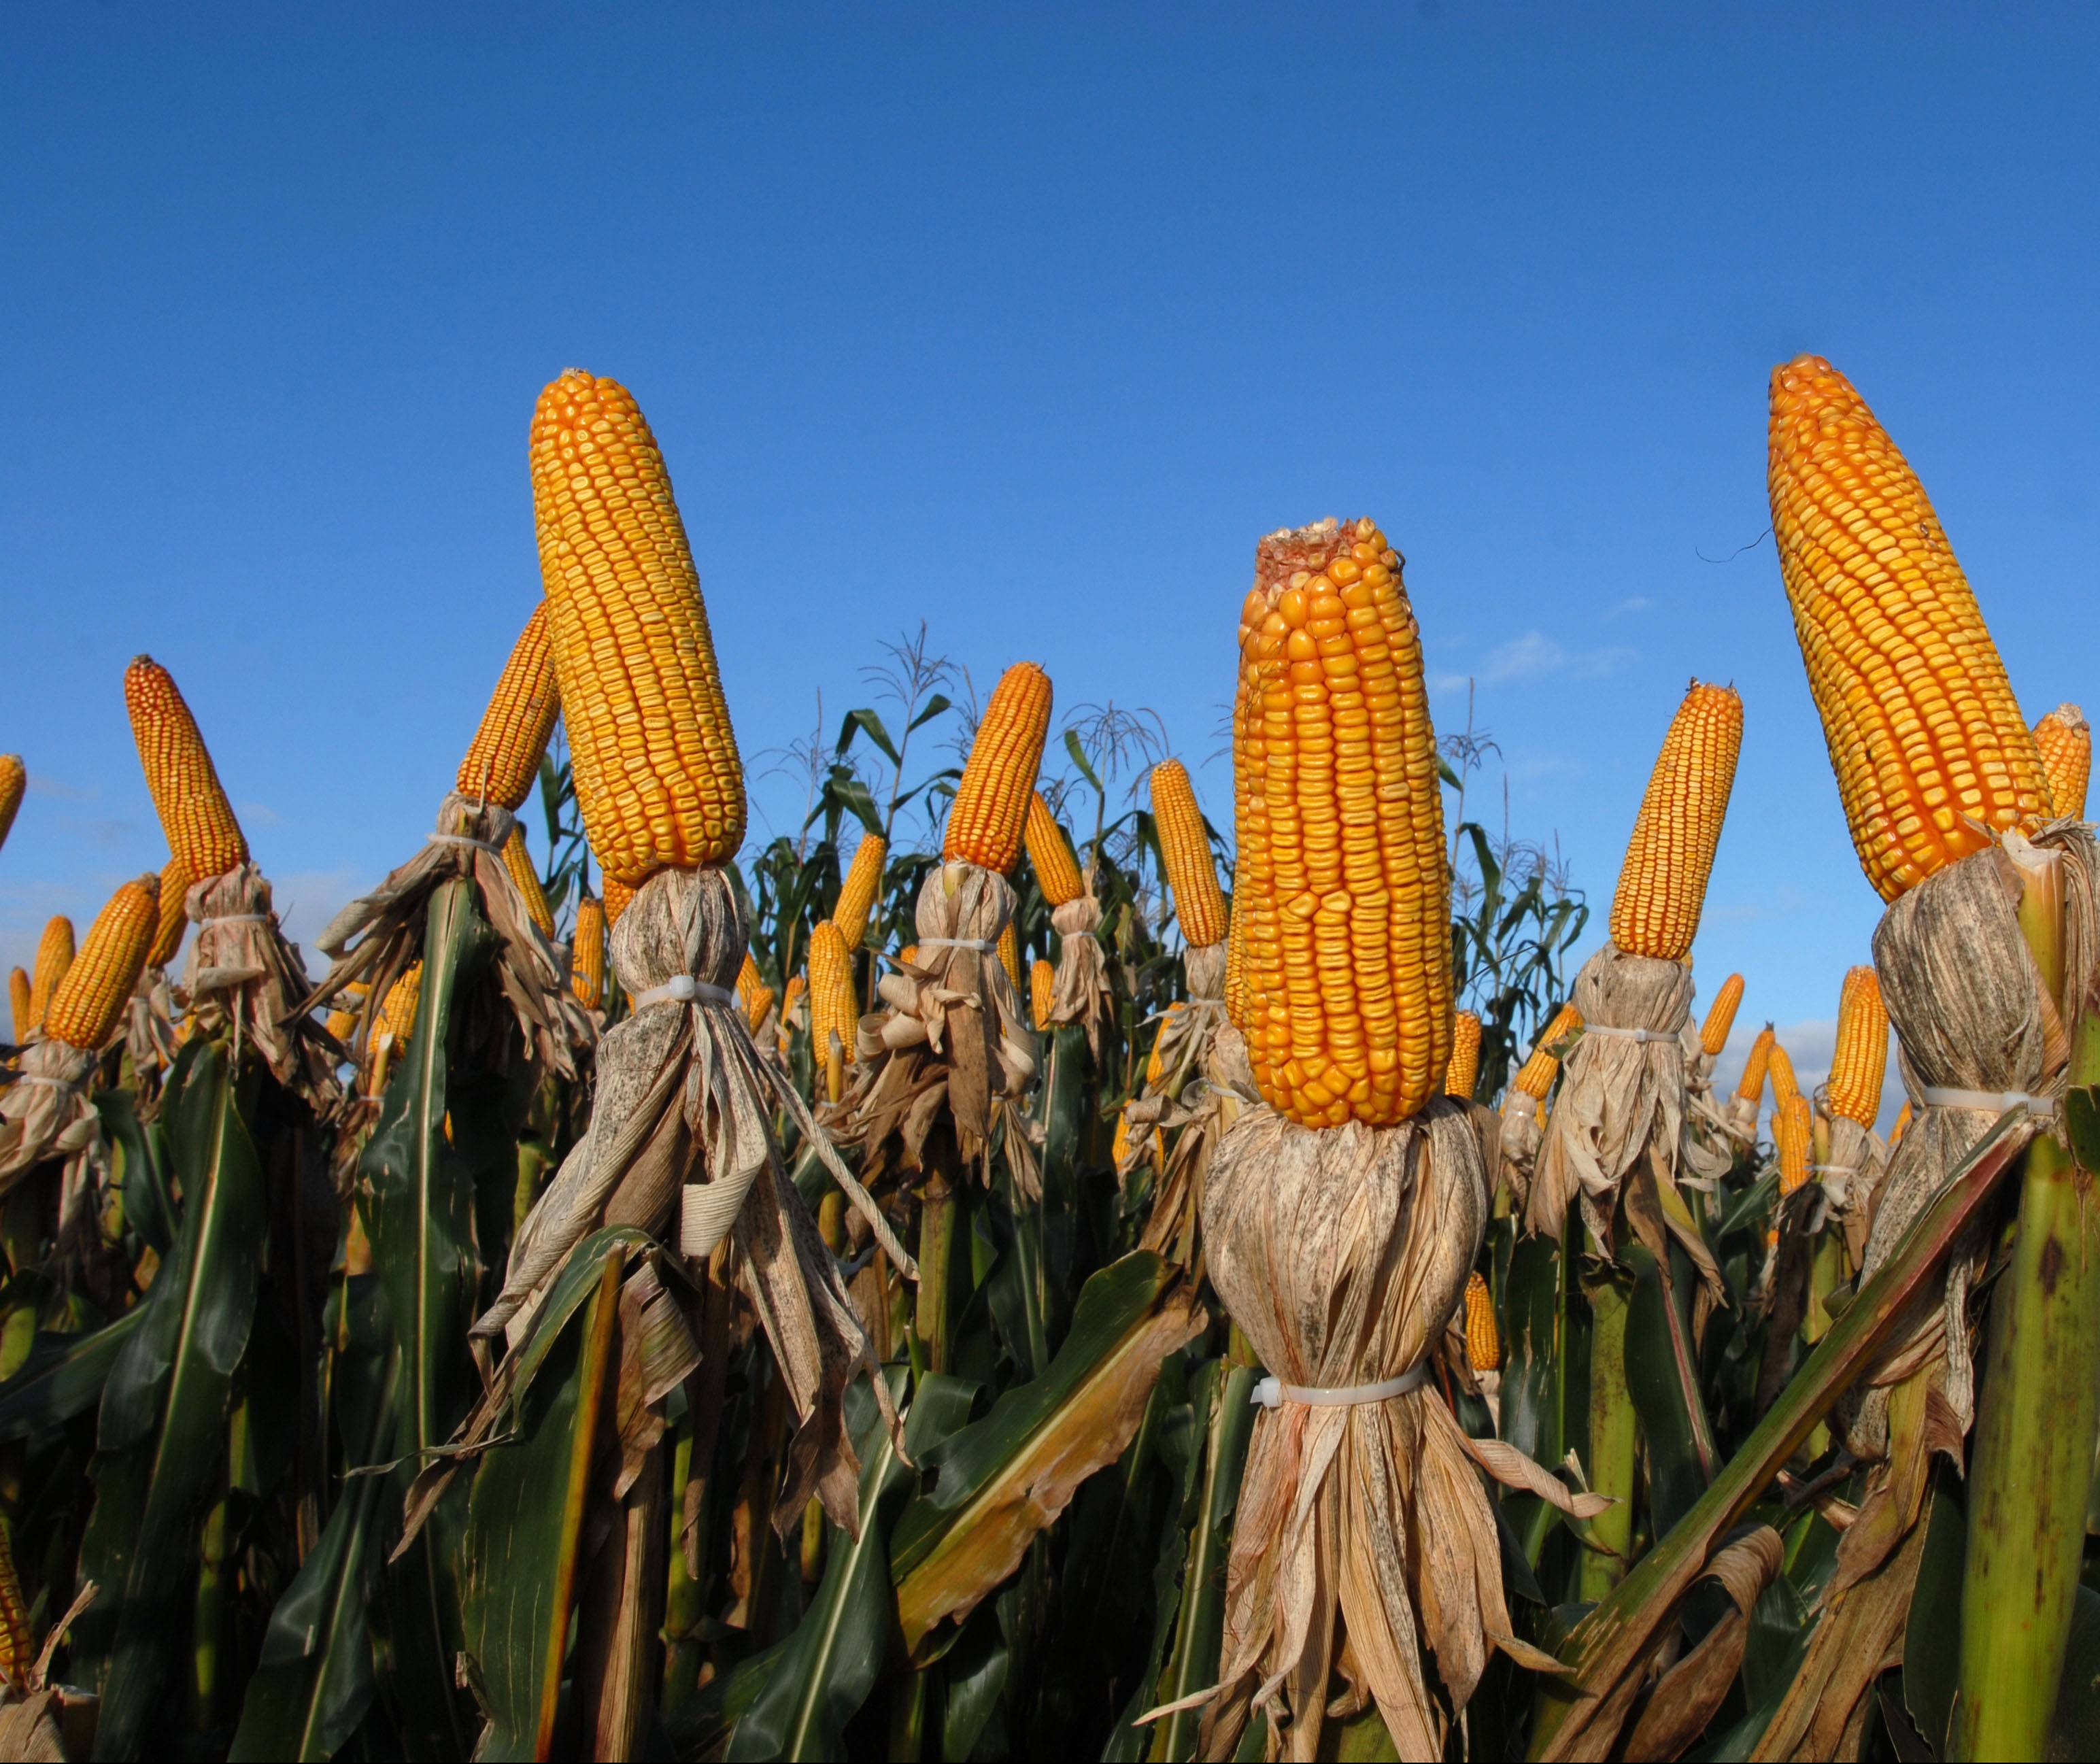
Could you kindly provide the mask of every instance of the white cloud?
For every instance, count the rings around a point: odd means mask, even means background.
[[[1485,684],[1497,684],[1533,681],[1561,673],[1574,678],[1591,678],[1606,676],[1634,657],[1634,650],[1622,646],[1571,653],[1557,642],[1533,628],[1490,651],[1485,659],[1479,677]]]
[[[1653,604],[1647,597],[1635,596],[1622,600],[1610,609],[1605,615],[1606,619],[1614,619],[1647,610]]]

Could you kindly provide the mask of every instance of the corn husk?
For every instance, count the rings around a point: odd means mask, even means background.
[[[1831,1119],[1829,1158],[1818,1174],[1828,1215],[1844,1236],[1848,1266],[1857,1270],[1864,1262],[1875,1199],[1883,1178],[1889,1153],[1884,1143],[1873,1130],[1845,1116],[1834,1117]]]
[[[254,1047],[279,1083],[305,1100],[317,1116],[325,1118],[338,1108],[342,1095],[325,1033],[307,1015],[309,981],[299,950],[285,939],[272,909],[271,888],[258,867],[249,862],[223,875],[196,882],[187,892],[186,910],[197,933],[191,941],[182,999],[196,1031],[210,1035],[230,1026],[237,1042]]]
[[[174,1008],[170,984],[163,968],[147,968],[126,1005],[124,1033],[126,1052],[141,1088],[151,1093],[162,1073],[172,1065],[179,1046],[174,1024]]]
[[[1513,1211],[1521,1217],[1528,1210],[1538,1157],[1542,1139],[1542,1119],[1545,1107],[1540,1100],[1512,1087],[1507,1091],[1498,1114],[1498,1164],[1500,1181],[1510,1192]]]
[[[48,1159],[64,1158],[70,1166],[93,1158],[102,1144],[99,1121],[89,1095],[100,1056],[97,1051],[76,1049],[61,1042],[37,1039],[19,1056],[20,1074],[0,1092],[0,1195],[4,1195],[35,1166]]]
[[[1061,939],[1054,980],[1050,1021],[1054,1025],[1078,1025],[1084,1027],[1091,1052],[1098,1061],[1101,1021],[1114,1011],[1114,996],[1109,981],[1106,955],[1098,936],[1103,915],[1093,890],[1096,871],[1090,862],[1084,873],[1086,892],[1052,910],[1052,923]]]

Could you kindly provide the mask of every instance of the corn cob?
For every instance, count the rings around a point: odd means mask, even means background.
[[[1245,1000],[1243,914],[1234,911],[1229,915],[1227,938],[1227,965],[1222,990],[1227,1018],[1235,1028],[1244,1030]]]
[[[131,662],[124,677],[126,705],[143,769],[171,853],[195,880],[225,875],[249,861],[249,849],[191,712],[166,669],[142,655]]]
[[[1051,1026],[1051,1012],[1053,1001],[1055,969],[1048,959],[1038,959],[1032,965],[1030,976],[1030,993],[1033,1025],[1038,1032],[1047,1031]]]
[[[11,1013],[11,1041],[19,1047],[26,1041],[34,1025],[32,982],[27,972],[18,966],[11,971],[9,987]]]
[[[370,990],[366,982],[353,981],[345,988],[336,1007],[331,1009],[324,1025],[327,1033],[339,1043],[348,1044],[355,1030],[360,1010]]]
[[[838,1034],[847,1063],[853,1061],[858,1012],[849,952],[836,924],[828,920],[818,924],[811,935],[808,952],[812,1039],[818,1059],[827,1057],[831,1033]]]
[[[530,855],[523,826],[514,821],[501,854],[505,866],[523,899],[529,918],[541,934],[551,942],[555,935],[554,921],[541,882]]]
[[[1017,928],[1010,918],[997,939],[999,959],[1017,994],[1024,980],[1021,965],[1021,954]]]
[[[1040,792],[1030,792],[1024,824],[1025,844],[1043,897],[1052,909],[1079,898],[1083,891],[1083,884],[1073,850]]]
[[[1887,901],[2010,827],[2033,828],[2049,809],[2048,787],[2035,738],[2019,713],[2005,668],[1921,484],[1858,393],[1825,359],[1806,355],[1774,370],[1771,389],[1769,482],[1775,536],[1795,624],[1855,849],[1869,881]]]
[[[1226,911],[1203,818],[1185,765],[1171,759],[1154,766],[1149,777],[1152,812],[1171,892],[1184,938],[1191,948],[1213,946],[1227,937]]]
[[[16,754],[0,755],[0,845],[3,845],[22,801],[26,785],[26,769],[22,758]]]
[[[87,1052],[99,1050],[108,1040],[135,990],[158,926],[158,876],[149,874],[121,885],[97,915],[77,959],[71,963],[51,995],[42,1020],[47,1038]]]
[[[1163,1052],[1166,1034],[1173,1017],[1185,1008],[1185,1002],[1177,1000],[1168,1004],[1160,1023],[1158,1034],[1154,1036],[1148,1057],[1143,1082],[1147,1087],[1156,1086],[1165,1074]]]
[[[1775,1040],[1770,1049],[1768,1067],[1775,1114],[1789,1105],[1792,1099],[1802,1095],[1789,1056],[1785,1049]]]
[[[546,606],[545,601],[536,606],[515,644],[456,777],[456,789],[461,796],[497,804],[514,813],[529,796],[560,708]]]
[[[791,1020],[801,999],[807,990],[807,977],[805,972],[799,972],[788,978],[781,1008],[780,1017],[783,1043],[784,1047]]]
[[[74,959],[76,950],[76,932],[70,919],[60,915],[50,919],[40,937],[33,971],[31,1012],[31,1027],[42,1030],[51,1000]]]
[[[747,948],[739,971],[737,984],[738,996],[749,1027],[755,1031],[759,1027],[774,1002],[775,994],[765,982],[752,955]]]
[[[947,861],[966,861],[1002,874],[1010,871],[1017,858],[1051,714],[1052,692],[1049,678],[1037,664],[1023,661],[1009,668],[995,688],[977,730],[965,768],[947,815],[943,852]]]
[[[2049,712],[2036,725],[2033,731],[2049,787],[2053,812],[2056,815],[2083,820],[2091,764],[2092,743],[2090,727],[2079,707],[2067,703]],[[4,837],[4,827],[0,826],[0,837]]]
[[[635,399],[615,382],[569,369],[543,391],[532,420],[531,459],[541,564],[577,795],[593,849],[607,875],[637,888],[659,868],[718,866],[735,857],[747,822],[743,778],[697,576],[662,456]]]
[[[1240,706],[1234,733],[1236,774],[1247,781],[1239,818],[1246,1035],[1256,1083],[1272,1107],[1303,1125],[1393,1124],[1415,1114],[1444,1082],[1453,1038],[1448,881],[1436,743],[1427,711],[1418,632],[1401,580],[1401,559],[1368,518],[1343,527],[1331,521],[1265,537],[1258,546],[1256,581],[1242,610]]]
[[[609,874],[602,875],[602,898],[609,927],[615,925],[634,897],[637,889],[621,882]]]
[[[188,928],[187,893],[195,879],[190,876],[179,859],[171,858],[160,874],[157,931],[147,958],[147,967],[165,968],[177,955]]]
[[[1471,1012],[1460,1012],[1454,1017],[1453,1050],[1445,1078],[1445,1094],[1454,1097],[1471,1099],[1477,1083],[1482,1034],[1481,1020]]]
[[[1731,974],[1717,993],[1705,1017],[1701,1032],[1701,1051],[1710,1056],[1717,1056],[1723,1051],[1745,990],[1744,978],[1740,973]]]
[[[421,963],[419,959],[397,977],[384,997],[371,1039],[375,1044],[389,1039],[397,1047],[405,1047],[413,1036],[420,997]]]
[[[1673,720],[1642,800],[1615,893],[1610,922],[1611,941],[1621,950],[1657,959],[1681,960],[1689,950],[1696,933],[1740,751],[1742,703],[1733,690],[1693,681]]]
[[[1767,1080],[1775,1043],[1773,1028],[1768,1022],[1758,1033],[1746,1058],[1745,1068],[1736,1091],[1738,1098],[1756,1108],[1761,1102]]]
[[[1890,1149],[1893,1150],[1911,1124],[1912,1118],[1912,1108],[1909,1100],[1906,1097],[1892,1125],[1888,1143]]]
[[[1111,1153],[1111,1166],[1119,1170],[1127,1155],[1130,1132],[1130,1127],[1127,1108],[1119,1109],[1112,1141]]]
[[[1582,1027],[1582,1015],[1571,1003],[1564,1004],[1535,1043],[1533,1050],[1511,1083],[1511,1088],[1542,1101],[1551,1087],[1559,1069],[1560,1055],[1555,1051],[1568,1036]]]
[[[901,964],[912,965],[916,964],[918,957],[918,946],[915,943],[905,946],[897,959]]]
[[[585,893],[580,899],[572,940],[571,993],[586,1009],[598,1010],[603,1003],[606,958],[607,914],[603,902]]]
[[[1780,1193],[1782,1202],[1798,1190],[1807,1180],[1813,1127],[1811,1112],[1807,1098],[1796,1091],[1774,1114],[1774,1137],[1780,1162]]]
[[[1886,1061],[1889,1021],[1874,968],[1856,965],[1847,971],[1842,987],[1838,1030],[1828,1091],[1830,1111],[1871,1129],[1879,1114]]]
[[[14,1559],[10,1525],[0,1519],[0,1665],[17,1699],[29,1694],[29,1669],[35,1663],[34,1638]],[[40,1750],[36,1755],[48,1757],[60,1754]],[[19,1756],[33,1755],[25,1751]]]
[[[1465,1324],[1469,1359],[1471,1369],[1476,1374],[1499,1370],[1502,1360],[1501,1341],[1490,1290],[1483,1274],[1476,1270],[1469,1276],[1465,1297]]]
[[[861,838],[842,885],[832,918],[840,930],[849,952],[862,947],[871,912],[880,891],[887,851],[886,841],[880,836],[868,832]]]

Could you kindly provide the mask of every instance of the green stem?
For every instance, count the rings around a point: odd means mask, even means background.
[[[665,1649],[660,1696],[662,1709],[668,1714],[697,1690],[703,1640],[698,1632],[704,1616],[703,1585],[688,1573],[683,1541],[683,1510],[692,1466],[695,1419],[690,1408],[675,1431],[668,1515],[668,1568],[664,1625]]]
[[[1638,1458],[1636,1416],[1626,1377],[1625,1343],[1630,1295],[1617,1281],[1608,1277],[1589,1288],[1592,1318],[1590,1381],[1590,1482],[1594,1493],[1613,1497],[1614,1505],[1588,1522],[1578,1577],[1578,1600],[1590,1603],[1600,1602],[1623,1577],[1630,1550]]]

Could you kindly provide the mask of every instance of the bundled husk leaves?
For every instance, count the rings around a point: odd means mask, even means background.
[[[124,1033],[125,1051],[142,1087],[156,1085],[160,1074],[174,1061],[179,1046],[174,1024],[174,1008],[170,984],[163,968],[148,967],[126,1004]]]
[[[1099,1058],[1101,1026],[1104,1016],[1114,1012],[1114,996],[1108,976],[1107,957],[1098,936],[1103,913],[1094,892],[1096,867],[1090,861],[1084,871],[1085,892],[1052,910],[1052,925],[1061,938],[1055,973],[1050,1021],[1054,1025],[1079,1025],[1085,1029],[1091,1052]]]
[[[99,1052],[74,1048],[60,1041],[38,1039],[24,1050],[20,1058],[20,1072],[0,1094],[0,1195],[3,1195],[33,1167],[48,1159],[64,1157],[71,1164],[96,1157],[102,1147],[99,1121],[90,1099],[91,1080],[100,1058]],[[68,1189],[75,1186],[68,1172]]]
[[[1889,1155],[1883,1140],[1871,1127],[1840,1114],[1831,1118],[1828,1158],[1817,1172],[1827,1213],[1843,1234],[1848,1266],[1856,1269],[1863,1265],[1876,1200]]]
[[[230,1026],[237,1043],[245,1042],[257,1049],[276,1082],[305,1100],[318,1118],[329,1116],[342,1101],[333,1042],[307,1013],[310,981],[298,949],[285,940],[272,908],[270,885],[254,863],[245,863],[223,875],[196,882],[188,890],[187,911],[197,931],[191,942],[184,986],[185,1003],[194,1031],[211,1036]]]
[[[1511,1087],[1499,1109],[1497,1159],[1500,1181],[1510,1192],[1513,1211],[1521,1217],[1528,1210],[1542,1135],[1542,1120],[1546,1105],[1525,1091]]]

